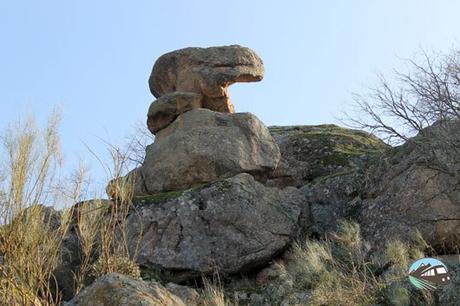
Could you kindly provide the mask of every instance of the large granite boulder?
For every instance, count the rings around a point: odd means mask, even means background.
[[[327,125],[305,126],[275,126],[269,127],[270,132],[280,149],[282,158],[277,168],[270,176],[269,184],[275,186],[293,186],[300,187],[318,178],[338,174],[347,173],[364,168],[368,161],[390,147],[376,137],[363,131],[344,128],[335,125],[329,124]]]
[[[63,304],[66,306],[136,306],[140,305],[145,306],[161,306],[165,305],[178,306],[183,306],[187,305],[182,300],[160,284],[152,281],[148,282],[128,276],[116,273],[111,273],[101,277],[88,287],[82,291],[69,302]]]
[[[201,108],[192,110],[178,116],[176,120],[166,128],[158,132],[154,143],[147,147],[145,160],[140,168],[136,169],[123,180],[134,181],[134,195],[153,194],[168,191],[181,190],[205,183],[211,182],[243,172],[249,173],[261,179],[267,176],[278,164],[280,157],[279,149],[264,124],[251,113],[220,113]],[[113,186],[118,184],[111,182],[107,189],[109,195],[113,195]]]
[[[191,92],[203,95],[203,106],[214,111],[225,112],[233,112],[234,108],[229,98],[228,90],[228,86],[236,82],[248,82],[259,81],[263,78],[264,70],[262,61],[256,53],[248,48],[237,45],[205,48],[186,48],[178,50],[165,54],[158,58],[153,67],[149,80],[150,89],[153,95],[158,98],[166,94],[178,91]]]
[[[165,270],[178,273],[175,280],[207,274],[217,271],[221,273],[237,273],[253,269],[268,262],[288,245],[297,232],[300,207],[304,199],[300,191],[292,187],[288,187],[282,190],[272,187],[266,187],[247,174],[239,175],[198,188],[180,192],[153,195],[136,199],[136,210],[127,218],[128,236],[133,251],[139,245],[137,261],[143,268]]]
[[[367,171],[368,180],[360,219],[363,232],[368,239],[376,243],[380,243],[390,238],[410,241],[416,238],[417,232],[433,247],[441,252],[458,251],[458,245],[460,241],[460,182],[457,170],[460,164],[458,152],[454,147],[441,147],[447,144],[460,144],[460,126],[451,130],[448,138],[441,138],[437,131],[439,127],[435,126],[423,131],[416,137],[408,141],[403,145],[392,149]]]

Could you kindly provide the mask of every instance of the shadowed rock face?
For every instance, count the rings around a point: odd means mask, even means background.
[[[174,92],[169,94],[164,95],[152,103],[148,111],[147,120],[147,124],[148,128],[152,134],[156,134],[156,133],[170,124],[181,114],[193,109],[200,108],[202,107],[202,95],[188,92]]]
[[[228,87],[232,84],[238,82],[252,82],[262,80],[264,72],[263,63],[259,56],[255,52],[248,48],[237,45],[205,48],[187,48],[178,50],[162,55],[154,64],[149,80],[149,86],[153,95],[158,98],[166,94],[177,91],[197,93],[203,95],[203,107],[220,112],[234,112],[234,108],[229,98]]]
[[[417,230],[429,245],[442,252],[457,252],[460,239],[460,182],[457,176],[458,162],[450,161],[449,151],[438,151],[435,156],[426,148],[440,148],[447,139],[460,143],[458,133],[460,129],[460,123],[456,122],[456,128],[449,130],[448,139],[438,136],[444,130],[434,126],[426,129],[417,136],[411,139],[401,146],[393,148],[390,152],[381,157],[379,162],[373,165],[368,171],[369,175],[360,218],[360,223],[365,237],[377,243],[384,241],[391,237],[404,241],[416,240]],[[449,166],[448,171],[440,168],[437,161]],[[456,170],[449,174],[452,169]]]

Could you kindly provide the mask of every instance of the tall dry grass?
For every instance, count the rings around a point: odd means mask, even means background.
[[[211,278],[203,278],[203,288],[201,296],[201,305],[206,306],[230,306],[237,305],[237,303],[234,303],[227,299],[225,295],[224,289],[221,282],[218,274],[217,273]]]
[[[126,175],[131,167],[133,154],[138,154],[138,152],[133,150],[132,146],[122,149],[118,148],[106,143],[111,157],[112,164],[108,165],[102,162],[102,165],[111,178],[110,185],[113,190],[111,194],[112,199],[108,208],[108,212],[104,216],[104,221],[99,223],[100,227],[98,229],[100,241],[99,248],[99,258],[93,270],[97,276],[114,272],[128,274],[135,277],[140,277],[140,270],[134,262],[138,252],[140,242],[142,238],[142,232],[135,241],[131,241],[128,235],[129,230],[128,227],[127,219],[130,214],[135,212],[135,208],[133,204],[133,193],[134,177]]]
[[[109,164],[100,159],[93,151],[89,150],[99,161],[111,181],[110,185],[114,191],[110,194],[113,198],[109,200],[98,199],[83,203],[78,208],[76,213],[77,219],[75,226],[81,245],[82,256],[79,268],[74,274],[76,295],[87,283],[88,278],[96,278],[109,273],[115,272],[129,275],[135,277],[140,277],[140,270],[135,261],[142,236],[141,234],[134,242],[128,236],[128,227],[127,218],[135,209],[132,201],[133,195],[133,180],[124,178],[132,163],[132,155],[139,152],[133,152],[131,145],[124,149],[120,149],[106,142],[110,157],[111,163]]]
[[[126,219],[132,207],[130,182],[123,181],[123,186],[117,186],[119,192],[113,201],[93,200],[84,205],[71,205],[81,202],[84,197],[87,170],[82,166],[69,178],[65,178],[62,174],[63,165],[61,155],[59,132],[60,117],[59,112],[55,112],[49,118],[45,129],[40,129],[33,119],[11,125],[1,137],[0,198],[0,305],[60,305],[61,297],[53,273],[61,262],[61,248],[71,227],[75,229],[80,243],[82,256],[79,268],[74,274],[75,294],[84,287],[89,276],[98,276],[112,272],[119,272],[139,277],[139,269],[133,260],[135,254],[129,246]],[[123,176],[130,155],[112,147],[111,154],[113,162],[110,174],[115,179]],[[61,208],[60,212],[53,208]]]
[[[290,284],[290,295],[301,292],[309,292],[309,305],[342,305],[346,306],[361,305],[409,305],[411,296],[410,289],[407,283],[407,269],[410,262],[424,256],[423,252],[419,249],[413,249],[398,241],[390,241],[380,252],[371,252],[367,244],[361,237],[358,223],[344,222],[340,223],[338,231],[325,240],[318,241],[308,240],[303,243],[293,244],[290,261],[284,265],[279,263],[278,268],[281,272],[280,282]],[[415,297],[419,303],[429,303],[432,296],[427,295]]]
[[[54,290],[52,273],[59,262],[59,249],[69,224],[68,212],[64,210],[61,214],[52,209],[39,204],[45,203],[53,205],[64,202],[63,194],[58,183],[59,170],[62,164],[58,131],[60,120],[59,112],[55,112],[48,120],[47,127],[42,131],[32,118],[23,123],[18,123],[10,126],[3,135],[1,139],[2,151],[2,179],[0,187],[0,260],[0,299],[3,303],[11,305],[57,305],[60,301],[59,296]]]

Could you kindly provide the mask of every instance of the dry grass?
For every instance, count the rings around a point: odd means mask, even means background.
[[[103,166],[112,179],[111,183],[113,199],[109,202],[101,200],[94,200],[79,207],[77,215],[78,221],[76,225],[78,235],[81,242],[83,255],[79,271],[75,274],[76,294],[84,287],[86,279],[90,276],[98,277],[113,272],[125,274],[140,278],[140,269],[134,261],[142,236],[141,234],[136,241],[129,241],[127,223],[127,218],[133,208],[132,198],[133,182],[122,177],[127,172],[131,161],[131,151],[123,151],[107,143],[113,165],[108,165],[100,161]],[[134,252],[132,247],[131,243],[135,243]]]
[[[112,272],[116,272],[121,274],[128,275],[135,278],[141,278],[141,272],[139,267],[133,260],[128,257],[124,257],[113,255],[108,258],[107,262],[104,261],[104,258],[99,258],[92,266],[92,270],[95,277],[99,277]]]
[[[201,305],[206,306],[230,306],[235,305],[226,299],[224,290],[218,275],[217,275],[211,280],[203,277],[203,283],[204,287],[201,296]]]
[[[349,306],[358,305],[409,305],[410,292],[407,287],[406,270],[411,260],[415,259],[412,255],[423,256],[421,251],[410,250],[407,246],[397,240],[389,242],[384,251],[371,254],[368,247],[361,237],[358,224],[350,222],[341,222],[337,233],[332,234],[329,239],[318,241],[309,240],[301,244],[294,244],[291,253],[291,257],[288,263],[279,267],[282,272],[280,283],[290,284],[291,290],[287,294],[292,296],[300,292],[310,292],[309,305],[345,305]],[[428,301],[429,297],[422,297],[422,301]],[[282,297],[277,299],[282,300],[286,298],[286,294]],[[386,275],[381,275],[384,270]]]
[[[129,253],[126,219],[131,207],[131,186],[125,182],[123,186],[117,186],[119,193],[109,206],[107,201],[95,200],[89,205],[79,205],[76,212],[74,208],[55,211],[52,207],[57,207],[70,206],[81,201],[83,197],[86,173],[85,167],[81,167],[67,180],[61,176],[62,163],[58,130],[60,117],[57,112],[49,118],[47,127],[42,131],[31,118],[22,124],[11,125],[1,138],[2,149],[0,173],[0,300],[2,304],[13,305],[59,305],[61,300],[53,274],[61,261],[61,247],[70,226],[75,228],[82,247],[82,254],[80,269],[75,272],[75,293],[82,289],[88,276],[95,273],[99,275],[112,272],[126,273],[126,263],[130,263],[128,272],[132,275],[139,275],[138,268],[131,259],[136,255]],[[112,174],[115,179],[120,177],[123,173],[128,156],[115,149],[111,151],[114,164]],[[46,207],[38,204],[45,204],[51,207]],[[100,258],[94,263],[94,257]]]
[[[120,260],[130,264],[131,268],[129,270],[131,275],[137,275],[138,268],[133,267],[133,260],[137,255],[139,244],[142,238],[142,232],[136,241],[129,241],[128,234],[127,220],[128,216],[134,209],[132,200],[133,196],[133,186],[134,182],[130,179],[123,178],[123,175],[128,171],[131,160],[132,151],[122,151],[112,146],[109,147],[113,163],[111,173],[112,180],[111,184],[115,191],[112,196],[109,214],[105,216],[104,221],[100,223],[99,234],[100,232],[100,244],[98,266],[98,273],[102,275],[113,272],[123,273],[125,268],[120,265]],[[131,243],[135,243],[134,252],[132,247]]]
[[[0,300],[6,304],[17,305],[54,305],[59,303],[59,295],[52,291],[53,271],[59,262],[59,251],[62,240],[69,224],[68,212],[63,212],[61,217],[53,210],[37,204],[48,203],[54,204],[64,201],[60,193],[56,192],[57,188],[56,179],[57,171],[61,164],[58,130],[60,118],[57,113],[49,118],[47,127],[43,132],[38,128],[33,120],[29,119],[25,124],[11,125],[2,138],[2,148],[6,156],[2,161],[5,172],[2,176],[0,207],[0,255],[2,259],[0,267]]]

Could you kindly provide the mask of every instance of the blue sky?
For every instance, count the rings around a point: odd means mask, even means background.
[[[87,160],[101,184],[106,182],[96,161],[92,158],[84,144],[88,145],[97,153],[103,155],[104,147],[101,139],[117,144],[130,132],[134,123],[145,118],[147,110],[153,99],[148,89],[147,80],[153,63],[162,53],[189,46],[205,46],[239,44],[254,48],[264,61],[266,70],[265,80],[259,83],[233,85],[230,90],[237,111],[248,111],[254,113],[268,125],[316,124],[334,122],[349,101],[351,92],[364,92],[367,86],[373,86],[376,72],[390,73],[391,69],[400,67],[402,58],[411,57],[422,48],[429,50],[446,51],[457,45],[460,37],[460,2],[439,0],[333,1],[188,1],[17,1],[0,1],[0,125],[2,129],[10,122],[31,113],[43,121],[56,104],[62,106],[64,117],[62,126],[63,148],[67,165],[71,167],[77,164],[79,157]]]

